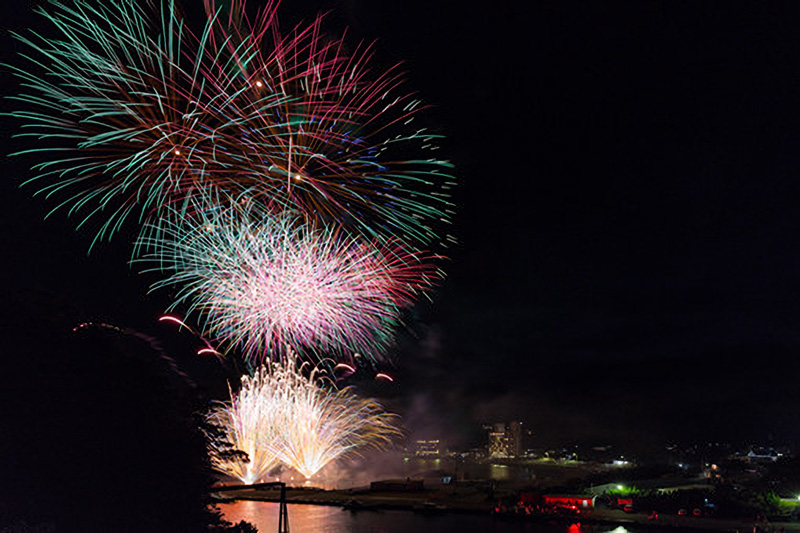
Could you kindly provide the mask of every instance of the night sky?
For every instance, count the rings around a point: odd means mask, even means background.
[[[798,251],[800,184],[800,7],[796,3],[536,2],[497,0],[481,6],[433,0],[286,1],[281,9],[284,25],[332,9],[326,29],[340,33],[346,25],[352,42],[377,40],[377,66],[403,61],[413,90],[434,107],[427,120],[447,136],[445,147],[459,175],[458,214],[452,230],[461,243],[450,251],[449,275],[431,303],[415,307],[393,368],[394,386],[376,390],[404,412],[407,425],[422,434],[441,431],[453,441],[468,444],[478,422],[517,419],[527,422],[541,443],[572,441],[631,443],[715,439],[783,442],[798,438],[800,347],[800,255]],[[146,294],[150,279],[127,266],[135,224],[87,256],[92,234],[78,231],[62,212],[42,220],[54,202],[32,197],[33,187],[18,189],[30,160],[3,158],[2,209],[6,313],[20,307],[39,310],[45,327],[58,328],[93,319],[159,334],[155,321],[169,302],[164,294]],[[3,3],[3,62],[16,61],[8,31],[45,23],[22,3]],[[16,145],[9,137],[18,125],[2,120],[3,147]],[[35,326],[6,333],[17,339],[38,333]],[[15,90],[15,81],[3,73],[4,93]],[[5,353],[11,372],[21,355]]]

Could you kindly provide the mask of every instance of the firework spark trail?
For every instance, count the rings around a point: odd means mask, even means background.
[[[183,321],[176,317],[168,315],[159,317],[158,322],[168,322],[176,324],[181,328],[185,328],[198,339],[204,343],[205,347],[197,350],[197,355],[214,355],[221,359],[224,356],[214,348],[209,341],[202,336],[199,332],[197,332]]]
[[[51,158],[33,167],[39,174],[30,180],[41,184],[39,192],[48,196],[62,193],[68,195],[57,207],[67,208],[71,214],[78,212],[88,213],[81,223],[105,210],[107,218],[97,237],[114,232],[141,200],[144,210],[163,203],[183,178],[181,147],[194,144],[192,137],[197,137],[184,119],[197,112],[189,103],[204,100],[197,85],[181,86],[190,73],[180,68],[182,21],[172,5],[163,4],[159,24],[154,24],[147,5],[128,0],[94,6],[80,0],[70,4],[52,3],[52,12],[40,10],[58,29],[59,38],[16,36],[35,53],[31,60],[45,75],[13,67],[27,91],[13,98],[30,107],[11,113],[26,122],[21,136],[35,137],[38,147],[25,152],[45,151]]]
[[[230,347],[239,347],[251,360],[278,359],[288,348],[320,357],[361,353],[376,360],[392,342],[394,331],[401,322],[401,311],[432,286],[442,276],[434,267],[434,256],[406,252],[395,243],[365,242],[334,230],[305,226],[288,216],[275,216],[235,202],[228,207],[215,203],[172,215],[171,221],[152,228],[152,237],[145,236],[139,244],[143,257],[140,261],[167,276],[153,288],[179,286],[173,307],[185,303],[189,314],[197,312],[205,332]]]
[[[422,127],[410,128],[411,124],[426,106],[411,94],[402,91],[404,76],[397,66],[376,75],[371,68],[372,46],[362,44],[349,53],[344,39],[323,35],[320,15],[308,26],[299,25],[283,37],[279,29],[276,14],[278,1],[270,2],[252,20],[246,16],[245,0],[231,0],[227,11],[216,9],[214,0],[206,0],[206,8],[221,42],[229,48],[229,55],[241,68],[254,87],[293,97],[269,109],[278,115],[258,114],[263,126],[278,143],[264,147],[270,158],[267,172],[284,178],[287,203],[299,208],[312,218],[347,223],[364,234],[401,237],[406,243],[429,244],[437,238],[436,224],[450,221],[452,204],[448,201],[454,182],[451,163],[434,157],[441,136]],[[254,50],[254,57],[245,57],[230,45],[229,35],[236,35],[246,50]]]
[[[234,448],[244,451],[253,458],[249,464],[237,458],[228,458],[212,443],[211,454],[215,469],[249,483],[262,479],[277,461],[310,478],[332,461],[367,447],[384,447],[400,432],[395,425],[397,417],[386,413],[380,405],[372,400],[358,397],[350,388],[338,389],[315,368],[304,376],[303,367],[298,368],[293,357],[282,362],[261,366],[252,378],[243,377],[241,391],[231,395],[231,402],[214,408],[208,419],[221,426]]]
[[[371,48],[362,46],[347,55],[343,39],[332,39],[321,34],[320,18],[281,36],[275,14],[278,2],[271,2],[251,23],[240,0],[233,0],[228,16],[209,1],[209,20],[200,33],[190,31],[174,1],[162,0],[159,8],[134,0],[120,0],[105,5],[76,0],[68,5],[53,1],[50,10],[39,10],[55,27],[59,37],[15,36],[30,49],[28,69],[11,66],[22,83],[23,93],[13,97],[25,107],[10,113],[25,122],[20,135],[34,138],[37,146],[20,153],[45,152],[50,159],[33,167],[40,193],[61,198],[57,207],[82,217],[81,225],[97,217],[102,223],[96,238],[110,237],[131,213],[157,224],[163,207],[215,188],[235,195],[245,191],[272,211],[298,210],[311,219],[344,225],[354,232],[372,236],[394,235],[409,245],[424,247],[438,239],[437,225],[450,219],[449,191],[453,185],[449,162],[435,158],[439,135],[411,124],[424,106],[410,95],[399,93],[402,77],[396,68],[375,76],[370,70]]]

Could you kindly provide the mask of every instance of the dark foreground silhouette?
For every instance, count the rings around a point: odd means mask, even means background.
[[[54,303],[47,295],[8,294],[2,317],[4,327],[3,368],[0,374],[0,401],[3,428],[0,435],[0,531],[43,531],[188,532],[220,530],[222,522],[208,503],[208,488],[212,481],[205,456],[203,435],[198,426],[201,412],[209,397],[206,384],[201,389],[155,338],[124,328],[96,324],[77,327],[76,311]],[[217,376],[224,385],[226,376],[219,372]]]

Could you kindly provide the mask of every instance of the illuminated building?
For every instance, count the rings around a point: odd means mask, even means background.
[[[415,450],[414,452],[416,456],[425,457],[438,457],[440,454],[440,442],[437,438],[436,440],[417,440],[415,443]]]
[[[523,453],[523,437],[522,422],[515,421],[508,423],[495,423],[490,427],[488,435],[488,442],[489,456],[493,458],[515,458],[522,457]]]
[[[493,458],[506,458],[510,457],[509,452],[509,441],[504,423],[497,423],[493,425],[491,430],[488,435],[489,439],[489,456]]]

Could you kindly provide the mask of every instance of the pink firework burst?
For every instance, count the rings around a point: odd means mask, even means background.
[[[232,207],[214,207],[203,209],[161,225],[139,243],[148,251],[144,260],[158,263],[157,269],[170,275],[153,287],[179,286],[174,305],[187,304],[189,313],[198,312],[205,331],[229,346],[238,346],[251,359],[277,359],[288,349],[324,356],[359,353],[377,359],[392,342],[394,332],[401,321],[402,310],[427,291],[440,276],[431,256],[406,252],[397,243],[375,240],[365,241],[325,227],[300,225],[292,216],[257,213],[251,209],[234,203]]]

